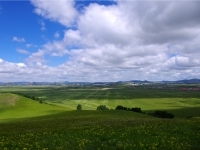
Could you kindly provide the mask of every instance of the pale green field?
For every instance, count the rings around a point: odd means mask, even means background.
[[[0,122],[3,121],[14,120],[12,119],[26,118],[40,116],[48,115],[65,111],[66,109],[67,108],[57,106],[53,106],[46,104],[40,104],[39,102],[19,96],[14,94],[7,93],[1,94],[0,92]]]
[[[79,100],[64,100],[60,103],[57,103],[57,105],[65,107],[67,107],[67,109],[76,109],[77,104],[81,104],[83,109],[86,110],[96,110],[97,106],[102,105],[100,104],[105,105],[111,109],[115,109],[117,105],[120,105],[131,108],[134,107],[140,107],[145,112],[151,112],[157,110],[165,110],[174,114],[179,117],[194,116],[200,116],[200,103],[199,105],[200,100],[197,98],[171,98],[163,98],[162,100],[157,98],[153,98],[155,99],[144,99],[124,100],[111,100],[107,99],[103,100],[89,100],[85,99]]]

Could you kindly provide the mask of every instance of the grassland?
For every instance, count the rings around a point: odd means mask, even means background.
[[[131,89],[122,87],[120,88],[105,89],[97,88],[78,89],[54,87],[5,87],[0,89],[0,149],[7,150],[14,150],[18,149],[27,150],[64,150],[68,149],[75,150],[129,150],[133,149],[139,150],[143,149],[152,150],[196,150],[200,149],[200,117],[200,93],[196,91],[162,90],[142,88]],[[96,105],[105,104],[110,108],[114,108],[118,105],[122,105],[128,107],[141,107],[143,111],[149,112],[155,110],[166,110],[175,114],[175,119],[162,119],[143,114],[122,110],[96,111]],[[46,103],[41,104],[37,101],[32,100],[21,96],[5,92],[13,91],[27,94],[33,96],[38,97]],[[75,111],[77,104],[81,104],[84,110],[80,111]],[[188,115],[193,117],[185,119]]]
[[[200,146],[199,142],[200,138],[200,133],[198,132],[200,128],[200,118],[182,119],[173,119],[171,120],[154,118],[150,116],[132,112],[122,111],[68,111],[60,114],[37,118],[33,118],[30,120],[24,120],[19,122],[0,124],[0,149],[28,149],[33,150],[37,149],[46,150],[63,150],[67,149],[76,150],[111,150],[122,149],[126,150],[137,149],[139,150],[144,149],[153,150],[157,149],[182,150],[198,150]]]
[[[10,87],[7,88],[0,88],[0,92],[7,91],[15,91],[19,92],[38,97],[43,101],[52,104],[65,107],[68,110],[75,110],[77,105],[77,104],[81,104],[84,110],[95,110],[98,105],[104,104],[110,108],[114,108],[118,105],[122,105],[128,107],[140,107],[143,111],[147,112],[151,112],[155,110],[165,110],[175,114],[176,117],[200,116],[200,91],[185,91],[164,89],[153,89],[144,87],[132,88],[113,88],[109,89],[101,88],[84,88],[78,89],[54,87]]]
[[[0,93],[0,122],[11,121],[18,119],[28,118],[38,116],[42,116],[57,113],[65,111],[65,109],[64,107],[52,106],[43,104],[39,104],[38,102],[22,97],[14,94],[6,93]]]

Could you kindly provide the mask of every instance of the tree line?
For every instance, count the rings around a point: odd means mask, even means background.
[[[152,113],[147,113],[148,116],[149,115],[160,118],[169,118],[171,119],[175,117],[174,114],[170,113],[166,112],[168,111],[157,110]],[[135,107],[131,108],[125,107],[121,105],[119,105],[115,108],[115,110],[120,110],[131,111],[135,112],[140,113],[146,114],[145,111],[144,113],[140,107]],[[106,105],[99,105],[96,110],[100,110],[104,111],[109,110],[114,110],[114,109],[109,109]],[[80,104],[77,105],[77,110],[82,110],[82,105]]]
[[[40,103],[43,103],[43,101],[37,97],[23,93],[16,92],[12,92],[10,93],[14,94],[24,97],[37,101]]]

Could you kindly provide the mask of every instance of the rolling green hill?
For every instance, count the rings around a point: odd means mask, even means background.
[[[39,102],[13,94],[7,93],[0,93],[0,122],[16,119],[33,117],[38,116],[42,116],[57,113],[62,112],[66,110],[66,108],[57,106],[54,106],[46,104],[40,104]]]
[[[143,111],[148,112],[152,112],[156,110],[165,110],[172,113],[177,117],[184,118],[188,116],[200,116],[200,91],[187,91],[164,89],[154,89],[143,86],[145,87],[127,88],[122,87],[120,88],[80,88],[76,89],[64,87],[6,87],[0,88],[0,91],[4,92],[7,91],[13,91],[22,93],[27,94],[33,96],[39,97],[39,99],[50,104],[59,106],[64,107],[68,110],[75,110],[77,105],[81,104],[84,110],[96,110],[97,106],[102,104],[114,109],[118,105],[120,105],[131,108],[132,107],[140,107]]]

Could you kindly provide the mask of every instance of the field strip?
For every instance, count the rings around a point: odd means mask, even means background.
[[[17,100],[17,96],[15,95],[10,101],[9,99],[9,104],[14,105],[15,105],[15,104]]]
[[[92,101],[94,100],[84,100],[84,104],[83,102],[84,106],[94,109],[96,109],[96,108],[98,105],[99,104]]]
[[[67,102],[64,102],[60,104],[61,103],[55,103],[57,104],[49,102],[47,103],[50,104],[64,107],[69,108],[73,110],[74,109],[75,109],[77,108],[72,106],[74,105],[69,104],[71,105],[67,104],[65,103]]]
[[[64,101],[63,105],[66,107],[73,108],[71,109],[76,109],[77,105],[80,104],[82,105],[83,109],[87,109],[85,110],[89,109],[93,109],[92,110],[96,109],[96,108],[99,104],[94,102],[93,100],[89,100],[83,99],[85,100],[73,100],[67,101],[69,100]]]
[[[129,103],[131,107],[135,107],[134,106],[132,102],[133,101],[135,100],[127,100],[129,99],[125,100]]]
[[[108,103],[108,99],[102,101],[102,105],[107,105]]]
[[[16,95],[6,95],[2,97],[1,96],[0,103],[2,105],[15,105],[15,104],[18,99],[17,100],[18,96]]]

